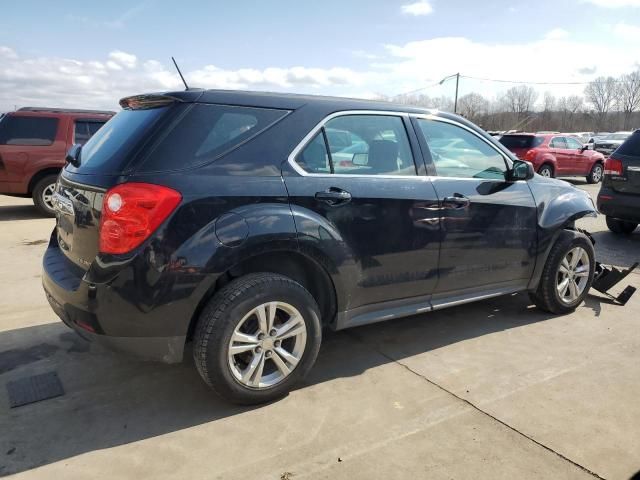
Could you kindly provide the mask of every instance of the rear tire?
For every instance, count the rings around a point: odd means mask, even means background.
[[[203,379],[217,394],[234,403],[248,405],[268,402],[286,395],[309,371],[315,362],[321,342],[321,325],[319,309],[313,297],[302,285],[285,276],[271,273],[252,273],[232,281],[212,298],[201,314],[195,331],[193,353],[196,366]]]
[[[38,181],[35,185],[32,192],[32,198],[35,206],[38,211],[45,216],[50,217],[55,216],[55,211],[53,207],[52,200],[55,189],[55,185],[57,181],[57,175],[47,175]]]
[[[627,235],[632,233],[638,225],[638,223],[631,222],[622,220],[607,216],[606,221],[607,226],[611,232],[618,234],[623,234]]]
[[[551,249],[546,262],[538,288],[535,292],[530,294],[530,298],[537,307],[548,312],[556,314],[566,314],[574,311],[587,295],[593,281],[595,266],[595,257],[593,245],[587,236],[579,232],[564,229]]]
[[[549,178],[552,178],[554,175],[553,169],[550,165],[546,164],[541,167],[540,168],[538,172],[541,176]]]
[[[602,179],[603,173],[603,165],[599,163],[595,163],[586,179],[589,184],[595,184],[599,183]]]

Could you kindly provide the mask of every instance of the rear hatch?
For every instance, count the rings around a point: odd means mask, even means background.
[[[603,178],[603,187],[608,188],[621,193],[632,194],[640,194],[640,130],[637,130],[617,149],[605,163],[605,174]]]
[[[129,173],[133,160],[149,139],[155,126],[166,121],[178,107],[174,100],[168,100],[163,104],[153,105],[147,108],[124,109],[107,122],[82,148],[77,165],[67,164],[60,177],[54,197],[57,221],[56,234],[60,248],[69,259],[84,270],[88,269],[98,253],[99,243],[99,228],[104,195],[109,188],[123,181]]]
[[[502,144],[519,158],[524,160],[528,151],[543,144],[543,137],[537,137],[536,135],[518,134],[509,134],[507,135],[503,135],[499,140]]]

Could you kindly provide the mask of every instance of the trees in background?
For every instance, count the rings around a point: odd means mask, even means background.
[[[640,69],[617,78],[609,77],[600,77],[586,85],[583,96],[573,95],[558,97],[547,91],[541,96],[533,86],[519,85],[510,88],[493,98],[488,98],[477,92],[471,92],[458,98],[458,113],[489,130],[506,130],[513,129],[533,131],[545,130],[566,132],[579,131],[605,131],[628,130],[640,128]],[[393,97],[379,96],[380,99],[429,108],[435,108],[445,111],[453,111],[453,100],[447,96],[431,97],[425,94],[409,94]]]

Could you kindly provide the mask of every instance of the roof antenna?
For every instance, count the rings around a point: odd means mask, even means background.
[[[172,56],[171,58],[180,77],[185,86],[185,90],[189,90],[189,88],[181,71],[174,57]]]

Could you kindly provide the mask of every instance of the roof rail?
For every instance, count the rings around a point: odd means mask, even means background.
[[[36,107],[23,107],[17,110],[19,111],[32,112],[42,112],[65,113],[73,113],[92,114],[96,114],[113,115],[117,112],[111,111],[94,110],[82,109],[74,109],[58,108]]]

